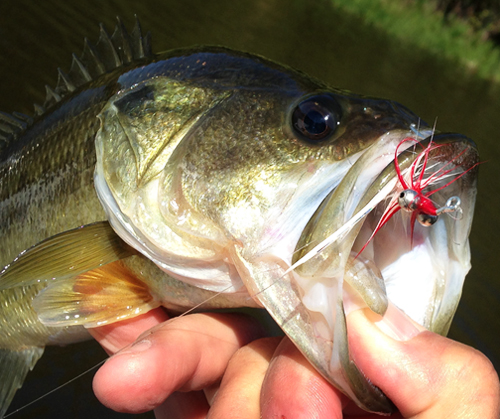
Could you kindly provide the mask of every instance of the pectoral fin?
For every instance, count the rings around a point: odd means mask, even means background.
[[[41,292],[33,301],[33,306],[38,315],[41,322],[48,326],[65,326],[82,325],[86,327],[95,327],[135,317],[159,306],[160,302],[155,300],[144,283],[136,278],[133,273],[120,261],[80,274],[75,277],[57,281],[51,284]]]
[[[22,385],[27,374],[34,366],[43,353],[44,349],[40,347],[28,347],[24,349],[16,350],[0,349],[0,418],[2,418],[7,410],[16,392]]]
[[[41,242],[22,253],[0,273],[0,290],[21,286],[33,285],[46,281],[71,277],[132,255],[136,252],[123,242],[110,226],[107,220],[83,226],[51,237]]]

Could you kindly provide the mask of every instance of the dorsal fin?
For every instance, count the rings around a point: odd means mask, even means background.
[[[95,45],[85,38],[83,51],[80,57],[73,54],[73,58],[69,73],[58,68],[58,80],[55,88],[46,85],[46,98],[43,106],[35,104],[34,114],[39,117],[49,108],[60,101],[66,96],[81,86],[105,73],[136,60],[153,57],[150,32],[143,34],[137,15],[135,25],[130,35],[127,31],[121,19],[117,16],[117,24],[111,37],[101,23],[100,28],[100,37]],[[25,130],[33,122],[29,116],[17,113],[9,114],[0,112],[0,153]]]
[[[30,125],[32,121],[30,117],[16,112],[11,114],[0,112],[0,151],[8,146],[9,142],[16,138],[21,133]],[[23,115],[21,118],[18,116]]]
[[[150,33],[143,36],[140,24],[137,18],[134,29],[129,36],[121,19],[117,16],[117,24],[111,38],[102,24],[100,26],[100,35],[95,47],[85,38],[83,52],[79,58],[73,54],[73,59],[71,67],[67,74],[59,70],[59,77],[56,87],[53,92],[48,90],[45,102],[43,108],[46,109],[80,86],[94,79],[107,72],[129,63],[135,60],[151,57],[152,53],[150,38]]]

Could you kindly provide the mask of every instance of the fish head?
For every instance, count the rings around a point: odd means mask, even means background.
[[[419,118],[395,102],[365,98],[330,88],[299,73],[259,57],[213,48],[208,50],[169,53],[151,65],[126,73],[119,78],[120,90],[110,100],[100,115],[102,123],[96,141],[98,159],[95,180],[97,190],[112,224],[125,239],[161,266],[186,278],[202,278],[201,287],[215,287],[206,277],[211,274],[219,277],[227,264],[225,250],[239,244],[246,259],[287,243],[289,258],[303,229],[321,202],[338,184],[351,165],[379,137],[389,131],[409,133]]]
[[[201,288],[228,293],[247,293],[267,310],[318,371],[366,410],[389,412],[393,407],[381,391],[369,383],[349,358],[345,312],[367,306],[382,317],[391,303],[429,329],[445,333],[458,303],[462,282],[470,266],[468,239],[474,202],[477,150],[470,140],[459,135],[437,134],[405,107],[389,100],[369,98],[334,89],[293,70],[256,56],[218,48],[169,52],[152,64],[124,74],[118,81],[120,88],[100,114],[101,126],[96,138],[97,159],[95,186],[113,228],[125,240],[170,275]],[[436,179],[427,182],[438,210],[453,196],[462,201],[453,214],[418,211],[418,219],[433,225],[428,228],[414,223],[414,217],[398,210],[379,230],[376,223],[402,191],[401,179],[407,178],[413,167],[426,178],[437,172]],[[420,149],[432,143],[426,155],[424,170]],[[428,193],[420,182],[418,192],[427,199]]]

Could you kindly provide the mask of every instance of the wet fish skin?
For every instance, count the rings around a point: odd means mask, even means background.
[[[149,66],[144,67],[142,62],[120,68],[91,82],[65,98],[39,118],[2,152],[0,167],[0,233],[2,240],[1,265],[8,265],[22,252],[38,242],[68,230],[107,219],[94,191],[93,176],[96,161],[94,139],[99,127],[97,116],[112,95],[150,77],[159,68],[166,66],[168,75],[177,76],[180,83],[188,81],[193,76],[183,70],[183,61],[189,64],[210,57],[216,69],[228,65],[245,67],[254,62],[254,57],[222,49],[171,52],[154,58]],[[0,299],[22,305],[14,311],[12,303],[2,307],[2,331],[11,330],[11,335],[18,335],[20,339],[6,338],[4,332],[0,345],[7,350],[28,346],[40,348],[49,343],[64,343],[68,340],[80,340],[87,335],[81,330],[74,332],[72,328],[47,327],[39,322],[37,314],[31,308],[31,300],[46,285],[32,285],[1,291]],[[356,113],[367,103],[364,99],[356,97],[347,105],[347,96],[340,94],[346,104],[350,122],[356,127],[359,145],[341,141],[326,151],[313,145],[307,150],[308,158],[325,158],[327,153],[336,159],[355,152],[384,130],[407,123],[403,114],[375,130],[371,119],[364,121]],[[307,88],[319,89],[324,87],[302,77],[300,88],[291,75],[282,72],[282,68],[258,58],[264,63],[252,72],[234,72],[231,79],[222,79],[225,88],[254,83],[261,89],[295,90],[295,95],[301,96]],[[271,148],[269,144],[259,150],[226,148],[218,162],[225,167],[230,162],[236,170],[238,164],[251,164],[257,168],[262,157],[268,159]],[[283,113],[282,103],[268,105],[267,122],[277,117],[278,124],[267,137],[271,143],[272,138],[282,132]],[[374,105],[380,106],[380,113],[393,112],[396,105],[385,101],[370,101]],[[232,130],[239,125],[237,120],[226,126]],[[215,162],[205,161],[207,172]],[[258,70],[266,72],[263,84]],[[274,161],[285,158],[277,154]],[[27,334],[31,336],[29,341],[22,337]],[[237,156],[247,156],[238,161]],[[231,196],[238,196],[236,190]],[[265,69],[268,64],[272,70]],[[255,176],[251,171],[248,176]]]
[[[175,150],[176,157],[181,156],[184,165],[182,174],[175,174],[175,167],[166,169],[172,172],[165,176],[165,189],[171,188],[170,176],[178,178],[190,206],[205,220],[209,217],[215,224],[222,225],[227,231],[215,233],[217,227],[212,226],[212,232],[199,232],[198,237],[219,234],[218,239],[205,243],[204,248],[223,246],[230,236],[237,237],[241,234],[257,238],[257,232],[242,233],[237,221],[229,227],[231,211],[245,200],[250,214],[259,214],[259,207],[266,209],[276,204],[255,187],[257,178],[273,189],[284,183],[292,167],[296,167],[299,177],[303,168],[311,162],[309,170],[318,162],[342,161],[371,145],[374,140],[388,130],[408,130],[410,125],[418,123],[418,118],[401,106],[389,101],[365,98],[337,90],[333,90],[293,72],[287,74],[282,69],[274,70],[275,64],[260,58],[259,66],[252,58],[238,55],[215,59],[217,49],[188,57],[175,58],[175,66],[187,69],[180,80],[189,80],[187,86],[178,87],[178,79],[169,87],[158,87],[160,81],[144,84],[141,74],[133,80],[140,84],[128,94],[126,86],[119,97],[100,115],[104,122],[115,119],[123,126],[113,127],[111,122],[102,129],[104,153],[107,160],[103,159],[103,170],[111,172],[109,185],[122,199],[132,201],[133,190],[157,175],[156,170],[140,162],[137,175],[129,172],[122,176],[123,169],[112,167],[115,161],[123,162],[134,170],[132,161],[137,157],[137,150],[149,146],[136,138],[158,138],[150,154],[158,157],[160,168],[170,156],[161,149],[172,147],[171,135],[178,126],[157,134],[159,124],[139,131],[135,127],[148,119],[168,112],[168,118],[179,118],[182,123],[201,114],[199,108],[191,114],[172,116],[173,112],[159,99],[147,105],[154,108],[143,110],[137,105],[130,117],[118,105],[127,100],[127,95],[131,95],[130,106],[134,107],[133,100],[141,89],[149,89],[150,95],[173,96],[194,97],[207,91],[218,92],[207,96],[207,100],[213,101],[210,116],[201,120],[188,133],[190,138]],[[342,122],[335,137],[323,144],[313,144],[296,139],[284,118],[297,101],[317,91],[330,93],[344,111]],[[246,221],[250,230],[263,229],[262,214]],[[168,77],[179,77],[170,69],[160,72]],[[245,72],[237,72],[230,66],[244,68]],[[122,153],[111,151],[107,155],[106,146]],[[170,215],[173,220],[177,217],[173,208]],[[162,192],[167,201],[169,192]],[[238,85],[237,93],[230,89]],[[171,222],[169,226],[175,229],[175,223]],[[128,137],[133,145],[127,145]],[[254,138],[258,132],[258,143]]]
[[[110,219],[114,228],[119,230],[119,223],[109,209],[104,210],[95,192],[93,176],[96,164],[95,137],[104,144],[102,151],[114,157],[103,162],[103,167],[111,174],[108,184],[127,201],[137,190],[155,178],[165,165],[174,174],[161,180],[167,185],[173,177],[180,182],[192,209],[205,224],[192,224],[186,229],[173,225],[173,230],[183,237],[183,243],[171,242],[167,249],[171,263],[192,264],[195,257],[209,260],[194,267],[199,270],[217,269],[231,258],[239,272],[253,270],[255,279],[262,274],[253,258],[258,252],[259,240],[269,220],[255,215],[262,209],[271,214],[276,196],[263,195],[255,185],[255,180],[263,180],[273,190],[279,189],[290,172],[299,167],[303,173],[313,172],[319,162],[335,163],[349,160],[370,146],[387,132],[408,133],[419,124],[425,128],[417,116],[395,102],[368,98],[331,88],[300,73],[260,57],[216,47],[172,51],[124,65],[80,87],[49,109],[2,151],[0,167],[0,233],[4,250],[0,262],[6,265],[31,246],[73,229]],[[0,291],[0,299],[9,302],[0,309],[0,331],[11,330],[11,338],[0,340],[0,369],[12,362],[14,355],[26,360],[24,370],[12,382],[16,387],[40,355],[44,345],[83,339],[86,335],[81,327],[64,325],[60,313],[47,316],[32,309],[32,300],[47,283],[37,284],[28,282]],[[121,262],[146,285],[156,303],[179,310],[196,304],[216,294],[174,279],[143,256],[136,254]],[[342,117],[333,137],[322,143],[312,143],[294,133],[288,122],[290,109],[306,98],[325,94],[339,106]],[[262,304],[265,299],[256,302],[236,293],[212,300],[208,307],[221,307]],[[387,411],[392,408],[382,394],[370,394],[361,402],[371,410]],[[240,219],[231,220],[230,209],[237,206],[244,201],[252,215],[242,224]],[[182,157],[183,173],[179,175],[167,163],[173,155]],[[245,284],[250,294],[257,294],[260,290],[247,280]],[[5,411],[12,391],[3,397]],[[325,197],[335,185],[329,185],[322,193]],[[240,254],[235,242],[245,243]],[[312,214],[303,214],[304,225]],[[21,304],[14,316],[13,304]],[[26,347],[34,353],[22,354]],[[148,142],[143,139],[154,138],[158,141]],[[161,124],[153,119],[163,117]],[[173,291],[165,290],[165,282]],[[250,260],[256,264],[244,266]],[[38,306],[44,309],[44,299]],[[187,135],[190,140],[181,144]]]

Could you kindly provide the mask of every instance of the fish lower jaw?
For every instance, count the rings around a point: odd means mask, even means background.
[[[352,398],[356,400],[356,393],[351,386],[351,380],[346,375],[360,373],[356,372],[345,373],[349,370],[350,358],[347,336],[348,332],[346,318],[355,311],[369,309],[374,324],[387,335],[396,340],[407,340],[426,329],[445,334],[459,298],[462,283],[470,264],[452,258],[449,252],[449,238],[452,232],[444,219],[438,221],[432,228],[419,227],[415,229],[414,242],[411,242],[404,220],[399,214],[378,233],[360,255],[359,251],[373,231],[373,224],[369,218],[361,228],[350,255],[342,267],[333,267],[315,275],[301,275],[299,270],[294,272],[294,280],[300,290],[301,302],[310,322],[311,339],[322,342],[319,346],[323,348],[323,360],[314,365],[330,380]]]

